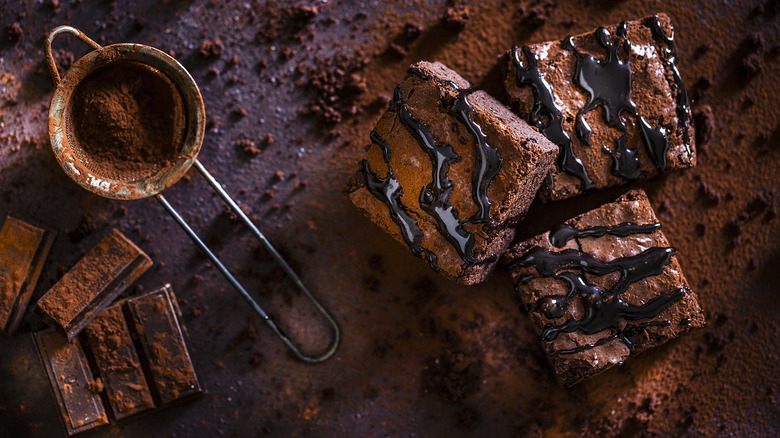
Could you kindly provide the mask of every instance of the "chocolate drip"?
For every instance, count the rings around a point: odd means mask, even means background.
[[[513,61],[517,69],[516,78],[519,86],[531,85],[535,100],[534,106],[530,118],[530,123],[538,127],[546,137],[560,147],[559,165],[566,172],[577,177],[582,181],[584,190],[592,190],[595,186],[581,160],[575,156],[571,139],[562,126],[563,119],[561,111],[556,105],[551,88],[541,75],[538,68],[538,60],[528,46],[521,48],[527,60],[528,67],[524,68],[520,59],[520,51],[516,46],[513,50]],[[546,125],[543,118],[548,118]]]
[[[654,298],[640,306],[631,305],[622,300],[621,296],[632,283],[651,276],[660,275],[676,250],[669,247],[656,247],[650,248],[636,255],[620,258],[607,262],[600,260],[589,254],[571,249],[558,252],[554,252],[535,246],[522,258],[510,264],[509,269],[524,266],[533,266],[537,271],[539,277],[552,277],[568,282],[569,290],[565,296],[559,295],[544,297],[537,304],[540,311],[549,319],[561,318],[577,295],[585,310],[585,316],[580,320],[571,319],[560,325],[546,327],[542,334],[543,340],[549,342],[554,340],[559,333],[568,333],[577,330],[590,335],[609,329],[619,330],[615,336],[631,349],[633,347],[620,328],[620,319],[632,321],[655,317],[668,306],[683,296],[684,292],[681,288],[667,295]],[[620,278],[610,291],[603,291],[587,282],[584,273],[601,276],[612,272],[620,272]],[[520,283],[527,283],[537,276],[529,275],[521,279]],[[571,269],[580,269],[584,274],[574,273]],[[600,340],[595,346],[607,341]]]
[[[403,190],[395,175],[389,163],[390,150],[386,142],[373,130],[369,138],[382,149],[383,156],[388,168],[388,173],[385,178],[381,178],[372,171],[367,160],[363,160],[362,164],[366,180],[366,186],[370,193],[382,201],[388,206],[392,220],[400,227],[402,237],[415,255],[424,256],[434,271],[439,271],[436,255],[424,248],[421,243],[424,233],[419,227],[415,219],[411,217],[406,208],[401,201]]]
[[[475,138],[477,152],[476,159],[477,170],[472,177],[472,197],[479,209],[468,221],[472,223],[486,223],[490,221],[490,210],[491,204],[487,196],[487,189],[500,170],[502,160],[499,156],[497,148],[490,146],[487,142],[487,137],[483,132],[481,126],[474,121],[474,108],[468,101],[468,97],[475,89],[462,90],[454,81],[443,81],[430,76],[415,67],[410,67],[407,72],[425,80],[434,80],[438,83],[448,86],[458,91],[458,96],[450,111],[456,118],[465,125]],[[455,134],[460,134],[457,123],[453,123],[452,127]],[[462,143],[466,140],[461,138]]]
[[[605,344],[615,339],[619,339],[628,347],[630,352],[634,353],[635,347],[628,337],[633,335],[643,329],[652,326],[663,326],[663,327],[671,325],[670,321],[650,321],[648,322],[639,324],[635,326],[627,327],[620,332],[616,334],[600,339],[594,343],[570,349],[563,349],[550,352],[550,356],[574,354]]]
[[[689,145],[690,141],[689,131],[685,128],[690,123],[691,113],[691,103],[689,95],[676,65],[677,60],[676,47],[674,41],[674,35],[667,36],[664,31],[659,19],[657,15],[649,19],[649,23],[645,23],[651,30],[655,38],[664,42],[667,46],[666,52],[677,87],[677,102],[678,126],[682,127],[684,144]]]
[[[472,176],[472,198],[480,210],[469,219],[471,223],[486,223],[490,221],[490,212],[491,204],[486,192],[490,184],[500,171],[502,160],[498,154],[498,150],[487,143],[487,138],[480,126],[474,120],[474,109],[468,101],[469,91],[461,91],[450,111],[462,122],[474,136],[477,148],[476,161],[476,171]]]
[[[428,155],[432,163],[433,181],[422,188],[419,199],[421,208],[436,220],[440,231],[454,246],[462,259],[469,263],[477,262],[472,256],[475,240],[474,236],[463,228],[459,219],[457,210],[450,204],[449,200],[454,183],[447,178],[450,162],[456,162],[461,160],[450,144],[443,145],[436,141],[431,132],[430,126],[414,118],[405,104],[401,95],[400,87],[396,87],[394,94],[395,102],[398,108],[399,117],[402,123],[417,141],[421,147]]]
[[[626,237],[633,234],[644,234],[653,232],[662,228],[660,223],[645,225],[639,225],[629,222],[625,222],[618,225],[608,227],[598,226],[585,229],[579,230],[567,224],[561,224],[552,228],[549,234],[549,241],[556,247],[563,248],[567,242],[574,238],[591,237],[601,237],[607,234],[622,237]]]
[[[572,37],[567,37],[562,44],[563,49],[573,51],[577,57],[574,81],[589,93],[589,99],[577,115],[575,125],[576,134],[581,141],[590,147],[592,130],[584,118],[584,114],[600,106],[604,109],[603,117],[608,126],[620,129],[623,133],[616,141],[616,148],[613,152],[604,146],[604,150],[612,154],[614,165],[613,172],[620,177],[631,180],[637,179],[640,175],[640,167],[636,151],[627,146],[628,129],[621,116],[624,112],[634,116],[649,154],[661,172],[666,168],[666,154],[668,147],[668,141],[664,128],[652,129],[646,120],[638,114],[637,108],[631,97],[632,93],[632,77],[630,63],[631,44],[627,37],[627,26],[625,22],[617,26],[616,33],[619,41],[611,44],[609,31],[602,26],[595,31],[595,37],[600,46],[606,49],[606,55],[603,61],[582,53],[575,46]],[[622,48],[626,54],[626,61],[621,60],[618,51]]]

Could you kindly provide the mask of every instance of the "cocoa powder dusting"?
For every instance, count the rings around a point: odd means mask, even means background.
[[[182,97],[170,80],[157,70],[138,62],[117,62],[90,74],[75,89],[70,106],[71,141],[75,141],[83,148],[88,168],[100,176],[118,179],[141,177],[171,165],[181,147],[185,132],[185,112]]]

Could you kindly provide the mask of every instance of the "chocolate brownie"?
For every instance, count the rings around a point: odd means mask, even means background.
[[[544,177],[551,168],[558,148],[485,92],[472,89],[468,81],[440,63],[421,62],[411,66],[406,77],[395,89],[394,98],[371,134],[366,156],[346,189],[351,201],[373,221],[400,241],[406,243],[415,255],[424,256],[434,270],[457,282],[471,284],[481,282],[493,267],[514,236],[514,224],[524,215]]]
[[[690,288],[683,274],[674,249],[666,239],[645,193],[641,190],[633,190],[610,203],[576,217],[542,234],[516,245],[506,255],[508,266],[516,283],[515,287],[531,317],[559,379],[564,386],[571,386],[616,364],[621,364],[630,356],[675,338],[691,329],[704,326],[705,320],[695,294]]]
[[[538,128],[560,148],[560,155],[555,168],[545,181],[541,194],[543,200],[559,200],[580,194],[589,190],[620,185],[633,180],[650,178],[672,170],[691,167],[696,163],[693,122],[691,116],[691,102],[676,65],[677,58],[671,20],[665,13],[639,20],[626,22],[554,41],[513,49],[505,56],[506,70],[505,86],[514,108],[521,117]]]

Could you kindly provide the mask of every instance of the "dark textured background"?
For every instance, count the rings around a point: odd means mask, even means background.
[[[118,227],[153,257],[155,265],[130,292],[171,282],[182,305],[195,366],[208,394],[198,400],[108,427],[94,436],[382,436],[693,435],[769,436],[778,434],[778,306],[776,277],[780,262],[780,221],[777,216],[780,181],[777,2],[502,1],[456,2],[471,14],[462,32],[441,22],[452,3],[415,1],[296,3],[318,5],[320,13],[309,21],[299,10],[252,1],[24,2],[3,1],[0,11],[0,217],[11,212],[52,226],[60,232],[35,293],[39,297],[112,227]],[[448,282],[358,214],[341,193],[386,98],[409,64],[419,59],[440,60],[503,100],[495,58],[514,44],[543,41],[662,11],[670,13],[676,26],[682,76],[695,97],[694,108],[711,135],[700,138],[698,167],[639,185],[646,189],[708,318],[710,326],[647,353],[567,391],[557,384],[527,319],[518,310],[509,276],[499,269],[485,284],[467,288]],[[117,202],[95,197],[68,180],[50,153],[45,125],[52,87],[41,50],[44,34],[60,23],[73,25],[101,43],[140,42],[166,50],[182,62],[200,85],[211,123],[201,153],[201,160],[257,220],[258,224],[338,318],[344,333],[343,346],[329,363],[311,366],[296,362],[153,200]],[[288,292],[289,285],[197,174],[165,193],[293,334],[312,349],[327,342],[327,332],[306,303]],[[29,334],[43,324],[30,314],[16,337],[0,339],[0,437],[48,437],[63,434],[54,401]],[[534,204],[517,237],[526,237],[621,194],[623,187],[549,205]],[[80,42],[65,36],[54,43],[62,65],[86,52]],[[200,42],[220,38],[225,48],[220,56],[199,56]],[[234,144],[250,138],[262,152],[251,156]],[[7,27],[16,22],[24,30],[20,41],[11,41]],[[424,30],[417,39],[404,36],[405,23]],[[745,61],[761,64],[757,76],[746,75]],[[706,104],[713,118],[700,116]]]

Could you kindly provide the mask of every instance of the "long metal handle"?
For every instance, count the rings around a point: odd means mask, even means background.
[[[334,355],[340,343],[340,328],[334,318],[308,289],[289,265],[267,239],[197,159],[193,164],[235,214],[244,222],[298,287],[324,317],[332,327],[332,342],[324,353],[318,356],[311,356],[304,354],[269,316],[229,271],[219,259],[197,235],[187,223],[161,194],[156,195],[158,200],[179,225],[209,258],[212,262],[231,284],[247,301],[275,333],[300,360],[310,363],[320,363]]]

